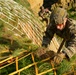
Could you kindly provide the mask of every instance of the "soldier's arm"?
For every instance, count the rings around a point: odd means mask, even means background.
[[[53,37],[54,33],[54,27],[51,25],[49,25],[46,30],[45,33],[45,35],[43,37],[42,46],[43,46],[47,47],[48,45],[48,43],[49,45]]]
[[[64,51],[69,58],[70,58],[74,55],[76,54],[76,34],[72,35],[71,39],[66,42],[66,46],[67,45]]]

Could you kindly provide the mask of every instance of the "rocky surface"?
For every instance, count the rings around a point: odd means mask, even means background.
[[[76,0],[35,0],[37,1],[32,0],[28,0],[28,1],[30,4],[33,11],[37,13],[39,10],[40,6],[42,6],[42,4],[45,8],[49,8],[51,10],[59,6],[60,7],[66,8],[67,9],[71,9],[71,8],[76,10]]]
[[[38,13],[39,9],[40,11],[40,6],[42,6],[43,2],[43,0],[28,0],[28,1],[30,4],[32,10],[36,13]]]

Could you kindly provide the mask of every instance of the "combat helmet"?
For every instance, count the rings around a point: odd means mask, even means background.
[[[54,9],[51,14],[50,19],[51,23],[54,23],[55,25],[60,24],[62,24],[65,17],[66,18],[68,15],[67,11],[63,8],[58,7]]]

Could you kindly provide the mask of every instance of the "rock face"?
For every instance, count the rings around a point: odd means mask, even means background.
[[[76,0],[58,0],[58,4],[59,4],[63,5],[61,6],[67,9],[70,8],[75,8],[76,6]]]
[[[42,6],[43,2],[43,0],[28,0],[28,1],[30,4],[32,10],[36,13],[38,13],[39,9],[40,11],[40,6]]]
[[[76,9],[76,0],[28,0],[29,4],[30,2],[31,8],[34,12],[38,13],[39,9],[40,11],[40,6],[43,6],[41,5],[46,6],[46,8],[54,9],[55,8],[59,6],[67,9],[72,9],[70,8]],[[45,5],[44,3],[45,1]],[[50,5],[49,6],[49,4],[50,4]]]

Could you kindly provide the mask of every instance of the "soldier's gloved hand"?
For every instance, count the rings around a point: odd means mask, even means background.
[[[63,52],[59,53],[55,56],[53,60],[55,65],[59,65],[63,60],[65,57],[65,53],[61,53]]]
[[[42,43],[42,47],[43,47],[47,48],[47,44]]]
[[[41,57],[44,53],[45,54],[48,49],[49,48],[44,47],[39,47],[34,53],[37,57]]]

